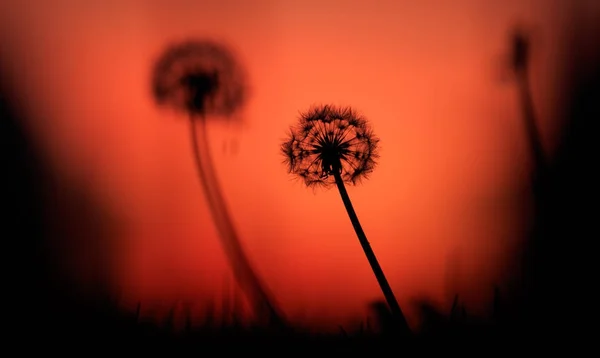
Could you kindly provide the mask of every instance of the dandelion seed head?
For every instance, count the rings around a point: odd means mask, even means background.
[[[161,105],[165,105],[192,115],[207,115],[230,116],[245,104],[247,97],[247,89],[245,85],[245,74],[232,51],[222,44],[209,40],[189,40],[172,45],[163,52],[155,65],[152,80],[152,90],[154,99]]]
[[[356,184],[371,173],[376,164],[378,139],[373,133],[366,119],[350,107],[341,107],[330,105],[314,106],[307,111],[301,113],[297,125],[291,127],[288,137],[281,146],[281,151],[284,156],[288,171],[302,180],[309,187],[321,186],[328,187],[335,184],[335,177],[337,173],[345,183]]]

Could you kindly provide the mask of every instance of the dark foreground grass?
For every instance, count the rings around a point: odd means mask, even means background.
[[[121,354],[125,352],[175,355],[182,354],[201,354],[212,355],[235,354],[272,354],[288,356],[331,353],[348,355],[367,354],[371,356],[433,354],[476,354],[491,355],[511,349],[525,349],[546,350],[562,342],[540,336],[533,330],[521,330],[516,321],[509,325],[498,320],[480,320],[457,314],[454,310],[446,315],[441,314],[424,316],[419,330],[415,330],[410,337],[403,336],[386,327],[374,326],[353,330],[341,327],[338,333],[317,333],[306,328],[293,325],[285,329],[276,329],[262,326],[244,326],[233,323],[224,324],[208,323],[175,328],[172,317],[161,322],[142,319],[134,312],[125,312],[108,303],[83,306],[73,305],[43,316],[38,316],[36,321],[23,322],[21,329],[12,331],[17,334],[13,343],[20,342],[21,350],[37,350],[42,346],[47,352],[110,353]]]

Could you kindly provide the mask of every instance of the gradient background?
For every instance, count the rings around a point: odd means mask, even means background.
[[[513,270],[511,256],[523,238],[527,213],[529,160],[516,90],[507,69],[509,31],[518,23],[533,30],[532,75],[533,97],[546,150],[552,152],[561,123],[554,114],[560,104],[561,50],[565,45],[564,30],[575,14],[590,12],[594,1],[430,1],[181,1],[32,1],[2,1],[0,16],[3,73],[35,142],[58,181],[48,211],[64,219],[51,221],[62,239],[55,244],[61,248],[63,268],[79,286],[94,287],[107,284],[127,308],[142,300],[144,316],[158,315],[175,302],[195,302],[199,316],[209,301],[237,294],[195,173],[186,118],[158,107],[152,100],[149,81],[154,59],[173,41],[195,37],[215,37],[233,46],[250,75],[251,101],[239,116],[243,126],[212,122],[209,129],[219,177],[237,227],[252,261],[290,320],[322,329],[337,329],[337,325],[365,320],[368,302],[383,298],[336,190],[312,192],[287,174],[278,148],[289,126],[295,123],[298,112],[317,102],[352,105],[370,119],[381,145],[379,165],[368,181],[348,189],[365,232],[411,325],[418,324],[413,300],[424,296],[448,308],[455,293],[459,293],[470,312],[486,314],[495,284],[502,285]],[[85,204],[72,199],[85,196]]]

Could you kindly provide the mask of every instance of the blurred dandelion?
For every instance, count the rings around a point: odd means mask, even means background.
[[[247,100],[246,76],[243,70],[230,50],[221,44],[211,41],[204,40],[200,41],[191,40],[176,44],[167,49],[159,59],[153,72],[152,88],[154,97],[159,104],[166,105],[191,116],[202,118],[213,115],[229,117],[244,106]]]
[[[362,228],[344,184],[354,185],[358,183],[372,172],[376,164],[378,139],[374,134],[366,119],[360,115],[352,107],[340,107],[328,105],[314,107],[300,114],[299,123],[290,129],[288,139],[282,144],[281,149],[289,172],[297,176],[309,187],[322,187],[326,188],[336,185],[339,191],[346,209],[359,240],[393,315],[396,319],[400,329],[406,333],[410,332],[405,318]]]
[[[223,245],[237,282],[249,297],[259,317],[267,319],[269,323],[281,325],[284,321],[252,266],[242,246],[225,203],[212,161],[206,126],[206,117],[215,116],[229,119],[246,103],[247,95],[244,71],[230,50],[221,44],[206,40],[193,40],[173,45],[165,50],[154,68],[152,83],[153,96],[159,105],[170,107],[188,116],[194,157],[202,185]]]

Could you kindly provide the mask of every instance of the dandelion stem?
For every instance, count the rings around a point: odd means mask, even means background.
[[[523,118],[530,148],[533,156],[536,171],[544,171],[546,168],[546,160],[538,128],[536,124],[532,98],[531,96],[530,85],[527,71],[525,70],[518,73],[518,81],[519,93],[521,100],[523,114]]]
[[[335,181],[346,209],[351,221],[360,243],[379,284],[382,291],[393,316],[397,322],[399,330],[407,334],[411,332],[403,313],[397,301],[378,261],[369,243],[360,223],[340,174],[334,170]]]
[[[282,326],[283,320],[251,265],[244,251],[233,224],[224,200],[219,183],[216,177],[211,157],[209,145],[206,133],[206,125],[204,117],[199,119],[190,116],[190,126],[194,158],[207,200],[221,239],[221,243],[232,268],[235,279],[249,297],[260,318],[266,318],[270,324]]]
[[[532,99],[529,78],[529,57],[530,49],[529,39],[524,33],[516,33],[513,38],[512,49],[512,68],[516,77],[519,94],[522,107],[522,111],[526,134],[533,157],[535,171],[544,171],[546,168],[546,160],[543,149],[538,128],[536,125],[533,102]]]

